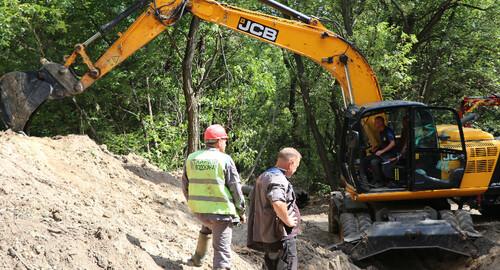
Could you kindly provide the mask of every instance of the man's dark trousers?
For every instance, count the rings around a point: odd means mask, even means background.
[[[296,237],[292,237],[294,238],[287,239],[281,242],[282,246],[281,249],[273,251],[266,251],[264,256],[265,266],[267,270],[298,270],[298,261],[296,243]]]

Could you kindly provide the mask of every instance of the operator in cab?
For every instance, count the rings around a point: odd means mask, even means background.
[[[393,130],[386,125],[384,117],[380,116],[375,117],[375,128],[379,133],[379,145],[373,146],[371,148],[372,155],[368,156],[365,160],[365,168],[368,168],[370,170],[373,177],[373,182],[375,185],[380,184],[384,184],[385,180],[384,175],[382,170],[382,166],[389,164],[397,155],[396,149],[395,134]]]

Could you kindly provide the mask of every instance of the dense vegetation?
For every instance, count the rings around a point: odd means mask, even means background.
[[[309,190],[324,190],[327,177],[335,177],[336,143],[341,100],[340,91],[330,76],[314,63],[279,49],[205,22],[199,23],[188,14],[181,21],[89,89],[86,94],[58,101],[47,102],[34,117],[29,130],[32,135],[41,136],[75,133],[86,134],[118,153],[135,152],[145,156],[164,169],[180,168],[188,149],[188,102],[195,102],[194,119],[199,121],[199,129],[191,129],[195,139],[209,123],[222,123],[230,132],[229,150],[245,179],[250,179],[272,163],[278,149],[286,145],[298,147],[305,157],[297,178]],[[498,72],[500,68],[500,6],[497,0],[288,0],[288,4],[304,13],[321,18],[326,26],[354,43],[365,55],[377,73],[385,99],[415,100],[442,106],[457,107],[464,95],[483,95],[500,92]],[[3,0],[0,8],[0,74],[15,70],[30,70],[38,68],[41,56],[60,63],[64,54],[69,54],[74,44],[82,42],[95,33],[99,27],[135,1],[59,0]],[[255,0],[230,0],[229,4],[276,15],[281,15]],[[489,107],[480,123],[491,132],[499,132],[498,112]],[[117,33],[112,33],[88,48],[95,60],[115,39]],[[122,32],[134,19],[130,18],[116,28]],[[186,74],[182,67],[192,63],[192,74]],[[192,87],[186,90],[185,79],[192,79]],[[190,48],[194,50],[192,58],[185,56]],[[190,148],[199,147],[195,140]]]

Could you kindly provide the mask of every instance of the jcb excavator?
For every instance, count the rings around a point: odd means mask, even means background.
[[[268,0],[261,1],[288,15],[291,20],[258,13],[219,3],[212,0],[140,0],[109,23],[101,27],[100,31],[82,44],[78,44],[63,65],[45,60],[41,69],[34,72],[14,72],[4,75],[0,80],[2,118],[5,124],[14,130],[22,131],[33,112],[47,99],[56,99],[81,94],[94,83],[189,12],[203,20],[224,26],[232,30],[310,58],[330,72],[340,85],[344,101],[345,117],[342,133],[343,139],[340,148],[342,191],[332,193],[329,220],[331,231],[339,230],[345,245],[353,244],[349,251],[354,259],[361,260],[391,249],[438,248],[466,255],[471,255],[471,239],[481,236],[474,230],[470,214],[462,210],[451,211],[447,200],[481,196],[487,192],[494,193],[497,199],[500,189],[500,167],[497,161],[500,143],[490,139],[489,134],[475,129],[471,134],[482,140],[478,143],[472,140],[465,141],[466,136],[456,110],[439,107],[430,107],[418,102],[396,101],[383,101],[377,78],[364,56],[354,46],[337,34],[325,28],[319,19],[305,15],[276,1]],[[370,186],[371,175],[362,165],[362,160],[369,155],[369,146],[379,144],[378,132],[374,129],[374,119],[381,115],[395,131],[397,144],[406,146],[397,158],[388,162],[383,171],[390,183],[385,186]],[[95,63],[89,57],[86,51],[92,43],[133,12],[145,8],[144,12],[136,20]],[[72,66],[79,56],[89,69],[80,79],[72,70]]]

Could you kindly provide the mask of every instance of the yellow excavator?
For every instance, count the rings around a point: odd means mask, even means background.
[[[341,86],[345,112],[340,151],[342,191],[332,192],[330,200],[329,223],[331,232],[340,231],[344,245],[354,260],[361,260],[386,251],[395,249],[438,248],[465,255],[474,253],[473,240],[481,235],[474,230],[470,214],[462,209],[451,211],[448,201],[453,200],[459,204],[485,196],[500,200],[500,167],[498,163],[500,144],[488,133],[475,129],[464,130],[456,111],[448,108],[430,107],[418,102],[398,101],[383,101],[377,78],[364,56],[350,43],[337,34],[327,29],[318,19],[304,14],[273,0],[262,1],[292,18],[285,19],[238,8],[211,0],[140,0],[113,20],[101,27],[99,32],[83,43],[77,45],[71,55],[61,64],[43,60],[41,69],[33,72],[12,72],[0,77],[0,106],[2,121],[13,130],[22,131],[35,110],[48,99],[57,99],[81,94],[93,84],[180,19],[188,12],[208,22],[214,23],[251,37],[277,46],[309,58],[327,70]],[[373,185],[373,177],[362,161],[370,156],[370,146],[381,143],[374,122],[377,117],[382,117],[395,132],[396,143],[400,149],[400,154],[382,165],[386,184],[381,186]],[[140,9],[145,10],[96,62],[92,61],[86,52],[90,45],[131,14]],[[80,57],[89,70],[81,77],[76,76],[71,68]]]

